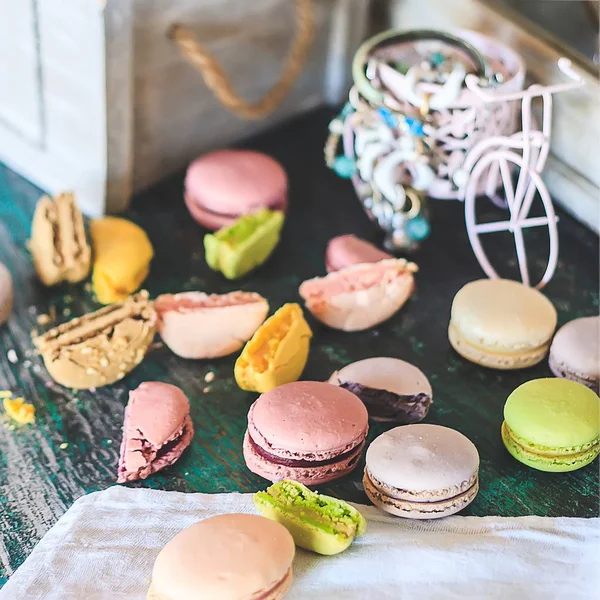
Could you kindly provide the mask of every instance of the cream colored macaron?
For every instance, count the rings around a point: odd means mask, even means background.
[[[516,369],[530,367],[540,362],[546,356],[557,322],[557,313],[551,302],[538,291],[515,281],[499,279],[485,279],[471,282],[460,289],[453,300],[449,330],[449,340],[454,349],[465,358],[480,365],[497,369]]]

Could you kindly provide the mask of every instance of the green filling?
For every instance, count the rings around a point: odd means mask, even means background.
[[[353,507],[341,500],[316,493],[299,483],[289,480],[283,480],[272,485],[264,492],[255,493],[254,502],[261,514],[280,522],[291,532],[297,545],[322,554],[335,554],[347,548],[356,536],[362,535],[366,528],[366,522],[363,516]]]
[[[221,229],[215,233],[205,235],[204,240],[206,261],[211,269],[222,272],[227,278],[232,279],[240,277],[265,262],[278,243],[284,220],[283,212],[265,209],[240,217],[233,225]]]

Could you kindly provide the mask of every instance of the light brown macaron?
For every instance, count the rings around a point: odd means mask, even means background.
[[[207,294],[200,292],[186,292],[173,295],[167,294],[158,296],[154,304],[158,317],[158,330],[165,344],[178,356],[190,359],[205,359],[225,356],[237,351],[249,340],[264,321],[269,311],[268,301],[257,293],[237,291],[226,294]]]
[[[206,519],[187,528],[174,537],[160,552],[154,564],[151,585],[147,595],[147,600],[281,600],[290,588],[292,581],[292,563],[295,552],[295,545],[291,535],[283,525],[261,516],[245,514],[225,514]]]
[[[4,264],[0,263],[0,326],[2,326],[8,319],[12,311],[14,300],[13,284],[11,274]]]
[[[500,279],[484,279],[471,282],[460,289],[453,300],[448,335],[452,347],[466,359],[482,366],[497,369],[518,369],[532,366],[540,362],[546,356],[557,322],[557,314],[553,305],[541,292],[515,281]]]

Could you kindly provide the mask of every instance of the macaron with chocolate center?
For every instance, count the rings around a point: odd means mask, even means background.
[[[417,367],[399,359],[387,357],[375,357],[352,363],[333,373],[328,381],[352,392],[362,400],[368,410],[370,418],[376,421],[387,421],[407,424],[419,422],[426,416],[432,403],[432,388],[425,375]]]
[[[260,396],[251,407],[248,416],[248,426],[243,445],[243,453],[248,468],[253,472],[273,482],[285,479],[291,479],[307,485],[317,485],[339,478],[351,472],[356,466],[363,450],[368,429],[368,415],[364,404],[352,393],[328,383],[305,381],[282,385]]]

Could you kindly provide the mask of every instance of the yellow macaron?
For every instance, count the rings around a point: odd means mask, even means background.
[[[530,367],[540,362],[546,356],[557,322],[557,313],[551,302],[541,292],[515,281],[499,279],[485,279],[471,282],[459,290],[453,301],[448,335],[452,347],[466,359],[483,366],[498,369],[516,369]]]

